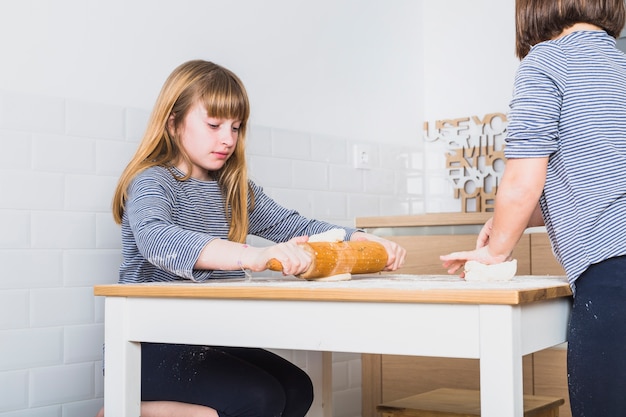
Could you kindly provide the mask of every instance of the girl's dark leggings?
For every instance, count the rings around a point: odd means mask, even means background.
[[[626,256],[619,256],[590,266],[576,281],[576,289],[568,333],[568,356],[567,360],[570,402],[573,417],[609,417],[626,416]]]
[[[142,343],[142,400],[176,401],[208,406],[216,410],[220,417],[304,417],[313,402],[313,389],[311,381],[306,373],[288,361],[266,350],[250,348],[215,347],[186,345]]]

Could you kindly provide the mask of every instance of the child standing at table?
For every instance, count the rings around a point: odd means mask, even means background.
[[[449,254],[441,257],[450,273],[454,273],[469,259],[492,265],[507,260],[526,227],[545,224],[555,255],[564,268],[575,295],[568,333],[568,384],[573,417],[625,415],[626,405],[623,384],[626,374],[626,245],[626,56],[616,48],[616,40],[624,26],[626,15],[624,0],[516,0],[516,53],[522,60],[515,79],[505,151],[508,161],[497,193],[494,215],[485,225],[479,235],[476,250]]]
[[[247,177],[245,155],[245,134],[250,109],[245,88],[237,76],[227,69],[210,62],[197,60],[181,64],[167,79],[156,102],[144,137],[136,153],[120,178],[113,201],[114,218],[122,227],[123,262],[120,268],[120,283],[190,280],[200,282],[211,279],[244,277],[244,270],[263,271],[271,258],[281,261],[284,275],[297,275],[307,270],[312,261],[310,255],[297,244],[308,240],[308,236],[340,227],[324,222],[305,218],[275,202]],[[303,417],[313,401],[312,385],[308,376],[296,366],[272,353],[262,349],[142,343],[142,417],[181,416],[262,417],[266,416]],[[350,228],[345,228],[347,240],[373,240],[381,243],[388,252],[387,270],[397,270],[404,262],[405,250],[393,242]],[[279,243],[268,247],[255,247],[244,244],[249,233]]]

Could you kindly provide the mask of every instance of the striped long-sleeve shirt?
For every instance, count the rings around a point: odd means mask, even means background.
[[[574,289],[576,279],[591,265],[609,258],[626,254],[626,57],[616,46],[616,40],[603,31],[577,31],[558,39],[544,42],[534,46],[521,63],[516,76],[511,104],[505,152],[507,158],[549,157],[547,177],[540,203],[547,230],[555,255],[563,266]]]
[[[152,167],[138,174],[129,187],[125,210],[122,221],[122,246],[123,262],[120,268],[119,283],[129,283],[167,281],[186,279],[201,281],[209,279],[243,277],[243,271],[197,270],[193,268],[202,249],[213,239],[227,239],[229,228],[225,213],[224,198],[216,181],[200,181],[192,178],[185,181],[178,181],[169,170],[163,167]],[[317,234],[339,226],[305,218],[293,210],[286,209],[267,196],[260,187],[251,182],[251,189],[255,197],[255,207],[249,214],[249,233],[275,242],[284,242],[296,236]],[[347,240],[356,229],[344,227]],[[179,177],[183,174],[174,170]]]

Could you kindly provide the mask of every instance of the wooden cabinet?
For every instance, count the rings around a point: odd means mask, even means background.
[[[491,213],[443,213],[415,216],[400,216],[357,218],[356,226],[399,243],[408,251],[404,268],[393,273],[410,274],[446,274],[438,257],[446,253],[472,249],[475,245],[477,236],[485,221],[490,217]],[[362,417],[377,417],[376,406],[381,403],[440,388],[479,389],[479,360],[363,354],[362,359]],[[566,352],[564,345],[524,356],[524,394],[563,397],[566,404],[559,409],[561,417],[571,417],[567,389]],[[543,228],[532,228],[522,236],[513,254],[518,262],[517,275],[564,275],[564,271],[553,256],[548,237]]]

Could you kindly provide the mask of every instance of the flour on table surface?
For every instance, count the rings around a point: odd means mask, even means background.
[[[302,288],[313,289],[318,288],[333,289],[337,288],[360,289],[373,289],[426,290],[464,290],[499,289],[510,290],[535,288],[549,284],[561,283],[567,285],[567,279],[563,276],[541,276],[535,275],[515,276],[510,281],[470,282],[453,275],[422,275],[400,274],[360,274],[354,275],[350,281],[323,282],[309,281],[291,276],[283,277],[255,277],[250,280],[244,278],[230,279],[215,279],[197,283],[189,281],[166,282],[139,284],[137,285],[174,285],[221,287],[249,287]]]
[[[308,281],[327,282],[347,281],[352,279],[352,274],[350,273],[343,273],[341,274],[337,274],[324,277],[312,278],[307,278]]]

